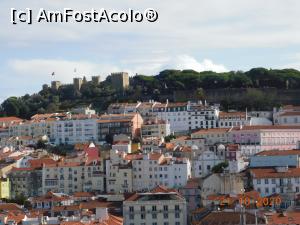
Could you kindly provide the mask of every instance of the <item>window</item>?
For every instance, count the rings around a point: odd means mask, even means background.
[[[155,213],[152,214],[152,219],[157,219],[157,214]]]
[[[265,193],[269,193],[269,188],[265,188]]]
[[[164,215],[163,213],[164,219],[168,219],[168,213],[164,213]]]
[[[276,184],[276,181],[273,177],[271,181],[273,183],[271,184]]]
[[[168,211],[168,205],[164,205],[163,208],[164,211]]]
[[[180,225],[180,222],[175,222],[175,225]]]
[[[261,180],[259,179],[257,179],[257,184],[261,184]]]
[[[175,213],[175,218],[180,218],[180,213]]]
[[[169,225],[169,223],[168,222],[164,222],[164,225]]]
[[[152,205],[152,211],[156,211],[157,209],[155,204],[153,207]]]
[[[134,207],[132,206],[130,206],[129,209],[130,212],[134,212]]]
[[[142,220],[145,219],[145,213],[143,213],[142,212],[141,217]]]
[[[129,217],[130,220],[133,220],[134,218],[134,214],[130,214]]]
[[[145,206],[141,206],[141,211],[144,212],[145,210]]]
[[[175,209],[176,211],[180,210],[180,209],[179,205],[175,205]]]
[[[267,180],[266,178],[264,181],[265,184],[268,184],[269,182],[268,178]]]

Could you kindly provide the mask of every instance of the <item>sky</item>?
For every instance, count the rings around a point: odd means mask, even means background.
[[[39,91],[43,84],[50,84],[52,80],[59,80],[65,83],[71,83],[73,77],[87,76],[88,81],[92,75],[100,75],[103,80],[110,72],[127,71],[131,75],[137,74],[155,75],[164,69],[193,69],[197,71],[212,70],[218,72],[236,70],[248,70],[254,67],[277,68],[291,68],[300,69],[300,0],[188,0],[184,1],[164,0],[124,0],[120,1],[100,0],[0,0],[0,102],[10,96],[20,96],[27,93],[31,94]],[[22,24],[12,25],[11,20],[11,8],[22,10],[29,8],[35,12],[42,8],[49,10],[62,10],[66,8],[83,11],[93,9],[122,10],[126,11],[130,8],[136,10],[143,11],[148,8],[154,8],[158,14],[158,20],[153,23],[47,23]],[[55,77],[51,76],[51,72],[55,72]]]

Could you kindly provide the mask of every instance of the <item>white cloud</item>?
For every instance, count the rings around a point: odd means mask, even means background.
[[[170,68],[181,69],[179,70],[187,69],[191,69],[199,72],[203,71],[207,71],[224,72],[229,70],[223,65],[219,64],[215,64],[212,60],[208,59],[204,59],[202,62],[198,61],[194,58],[188,55],[179,55],[181,56],[177,56],[168,66]]]
[[[52,79],[59,80],[65,83],[70,83],[74,77],[78,76],[79,77],[85,76],[89,79],[92,75],[101,75],[102,79],[112,72],[123,71],[129,72],[130,76],[137,73],[142,74],[155,75],[164,69],[191,69],[197,71],[201,71],[210,70],[218,72],[223,72],[228,70],[222,65],[213,63],[210,59],[205,59],[201,62],[188,55],[180,55],[173,57],[163,57],[155,59],[126,60],[121,63],[123,65],[119,66],[112,64],[99,64],[86,61],[72,61],[56,59],[34,59],[26,60],[16,59],[8,62],[9,67],[16,76],[13,78],[25,82],[30,77],[31,81],[37,83],[48,82]],[[52,72],[55,72],[55,77],[51,76]],[[77,72],[74,72],[75,68]]]
[[[65,83],[69,83],[72,82],[73,77],[80,76],[81,78],[84,74],[87,78],[93,75],[100,75],[105,76],[111,72],[120,70],[116,67],[108,64],[97,64],[85,61],[73,61],[54,59],[39,59],[23,60],[17,59],[9,62],[9,67],[16,73],[19,78],[24,79],[32,78],[34,80],[43,81],[50,80],[52,72],[55,72],[55,75],[53,79],[59,80]],[[99,74],[100,70],[103,73]]]

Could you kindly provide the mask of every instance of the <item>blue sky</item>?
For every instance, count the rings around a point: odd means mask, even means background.
[[[9,0],[1,0],[0,5],[0,78],[0,102],[9,96],[16,96],[39,91],[43,83],[50,83],[52,78],[50,74],[55,71],[55,79],[70,83],[73,76],[84,76],[101,75],[103,79],[111,72],[122,71],[128,71],[131,75],[138,73],[149,75],[153,75],[166,68],[222,71],[235,70],[247,70],[253,67],[280,68],[291,68],[300,69],[300,1],[296,0],[189,0],[185,1],[157,0],[146,0],[142,1],[130,0],[114,1],[100,0],[29,0],[25,1]],[[31,8],[35,11],[41,8],[48,10],[62,10],[67,7],[80,11],[101,8],[124,10],[130,8],[142,11],[149,7],[157,10],[159,17],[158,21],[154,23],[82,24],[34,24],[29,26],[24,24],[12,25],[10,21],[10,8],[18,9]],[[74,75],[74,68],[78,70]]]

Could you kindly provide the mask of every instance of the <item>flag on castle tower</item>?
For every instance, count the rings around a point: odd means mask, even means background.
[[[50,75],[54,76],[55,74],[55,72],[51,72],[53,73]]]

